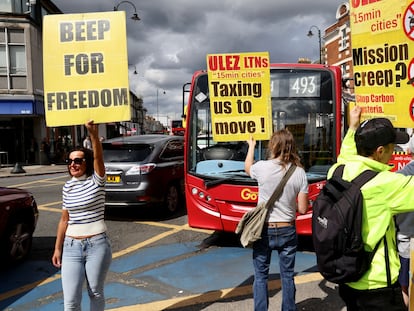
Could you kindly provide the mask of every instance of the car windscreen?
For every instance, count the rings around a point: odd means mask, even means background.
[[[147,144],[115,144],[103,143],[103,154],[105,162],[140,162],[146,159],[151,153],[153,149],[151,145]]]

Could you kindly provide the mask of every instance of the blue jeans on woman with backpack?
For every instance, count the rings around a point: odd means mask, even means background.
[[[255,273],[253,286],[254,298],[254,311],[267,311],[269,306],[268,283],[268,278],[271,260],[271,255],[273,250],[277,250],[279,257],[279,261],[280,275],[282,287],[282,311],[296,311],[295,297],[296,291],[294,280],[294,274],[295,258],[298,244],[297,240],[296,227],[294,225],[278,228],[265,228],[262,234],[262,238],[253,244],[253,262]]]

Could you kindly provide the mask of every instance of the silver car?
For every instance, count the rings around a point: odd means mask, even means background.
[[[151,205],[163,207],[166,212],[173,215],[184,203],[184,141],[182,136],[154,135],[139,135],[133,136],[121,137],[107,140],[102,143],[107,177],[105,205],[109,207],[122,206],[146,206]]]

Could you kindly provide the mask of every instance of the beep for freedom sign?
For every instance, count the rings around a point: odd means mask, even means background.
[[[414,115],[414,0],[389,0],[385,1],[375,0],[350,0],[351,39],[356,103],[362,107],[362,118],[367,119],[375,117],[388,117],[396,127],[413,127]]]
[[[272,132],[270,92],[270,61],[268,52],[253,53],[211,54],[207,55],[207,62],[209,86],[210,104],[212,120],[212,127],[213,139],[218,142],[223,141],[237,141],[250,139],[251,134],[257,140],[268,140]]]
[[[44,17],[43,46],[44,60],[44,95],[46,118],[47,127],[64,126],[83,124],[91,118],[97,123],[125,121],[130,120],[130,111],[125,12],[122,11],[80,14],[70,14],[48,15]]]

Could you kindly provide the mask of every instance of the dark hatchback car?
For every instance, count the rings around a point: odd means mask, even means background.
[[[32,194],[26,190],[15,188],[10,188],[0,187],[0,255],[3,260],[3,263],[9,264],[18,262],[26,258],[30,253],[32,245],[33,236],[37,223],[39,214],[36,202]]]
[[[182,136],[155,135],[138,135],[110,139],[103,142],[103,151],[107,177],[105,203],[107,207],[134,206],[162,206],[167,213],[174,214],[184,203],[184,158],[184,141]]]

